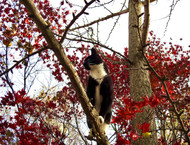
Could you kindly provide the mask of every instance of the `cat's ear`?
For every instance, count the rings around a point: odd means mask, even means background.
[[[95,49],[93,47],[91,50],[91,55],[97,55],[97,53]]]

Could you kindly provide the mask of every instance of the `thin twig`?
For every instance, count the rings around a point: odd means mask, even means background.
[[[176,0],[176,2],[174,3],[175,0],[173,0],[172,3],[171,8],[169,13],[168,20],[165,27],[164,35],[165,35],[170,21],[171,19],[172,13],[175,7],[180,0]]]
[[[70,31],[74,31],[74,30],[82,28],[87,27],[99,22],[104,21],[108,19],[112,18],[119,15],[124,14],[129,12],[129,9],[128,8],[124,10],[116,13],[111,14],[103,18],[101,18],[92,22],[89,23],[82,26],[77,27],[69,30]]]
[[[82,10],[75,16],[67,26],[62,37],[60,41],[60,43],[63,43],[64,39],[65,40],[67,33],[68,32],[70,28],[81,15],[85,13],[85,11],[90,5],[96,1],[97,0],[91,0],[91,1],[87,3],[86,1],[86,4]]]
[[[114,28],[115,28],[117,23],[118,23],[119,20],[121,15],[118,15],[118,16],[115,22],[114,23],[114,24],[107,38],[105,43],[107,43],[107,41],[108,41],[110,37],[113,32]],[[120,11],[122,11],[126,3],[126,0],[125,0],[122,7]]]
[[[12,70],[14,68],[23,61],[28,58],[36,54],[38,54],[43,51],[47,49],[47,47],[45,47],[31,54],[29,54],[25,57],[18,61],[16,61],[16,63],[11,67],[7,69],[6,68],[6,72],[5,70],[4,72],[0,74],[0,77],[5,74]]]
[[[76,114],[74,114],[75,120],[76,125],[78,132],[85,144],[85,145],[89,145],[87,141],[84,137],[79,128],[78,121]]]
[[[165,79],[161,78],[155,70],[151,65],[145,55],[146,54],[143,54],[144,58],[145,58],[146,62],[150,69],[161,82],[163,86],[166,93],[166,97],[172,106],[172,109],[177,118],[178,121],[181,127],[183,132],[184,132],[186,142],[190,143],[190,140],[188,134],[188,130],[186,130],[183,122],[181,118],[181,116],[180,112],[177,111],[177,108],[170,95],[167,87],[165,83]]]
[[[72,41],[82,42],[91,43],[95,45],[98,45],[106,49],[111,51],[116,54],[118,54],[118,55],[123,57],[128,63],[132,64],[132,63],[129,59],[125,58],[127,57],[122,54],[114,50],[99,42],[97,42],[89,40],[86,38],[88,40],[81,39],[83,38],[79,39],[65,38]]]

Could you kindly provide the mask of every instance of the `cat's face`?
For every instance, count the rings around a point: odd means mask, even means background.
[[[90,66],[101,64],[103,62],[101,58],[98,54],[94,48],[92,48],[91,53],[90,57],[89,55],[84,61],[84,64],[83,64],[85,68],[85,69],[90,70],[91,67]]]

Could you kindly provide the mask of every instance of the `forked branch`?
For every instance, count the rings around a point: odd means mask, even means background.
[[[14,69],[15,67],[28,58],[36,54],[38,54],[47,49],[47,47],[45,47],[41,49],[30,54],[26,55],[27,56],[17,61],[16,62],[13,66],[7,69],[3,72],[0,74],[0,77],[5,74]]]
[[[85,11],[90,5],[96,1],[97,0],[91,0],[90,2],[86,2],[85,0],[85,4],[86,4],[82,10],[75,16],[73,18],[69,24],[67,25],[63,35],[60,41],[60,43],[64,43],[63,42],[66,37],[67,33],[68,32],[70,28],[81,15],[85,13]]]
[[[174,113],[177,118],[178,121],[181,127],[181,131],[184,133],[185,139],[186,142],[190,143],[190,140],[188,134],[189,130],[185,128],[183,121],[181,118],[182,113],[180,112],[178,112],[175,102],[173,101],[170,95],[167,87],[165,82],[166,80],[167,79],[163,79],[156,71],[151,65],[145,55],[144,53],[143,55],[144,57],[148,66],[150,69],[158,79],[159,79],[163,86],[166,93],[165,97],[164,95],[163,97],[164,97],[170,102],[172,109],[171,109]]]
[[[149,10],[150,0],[145,0],[144,3],[144,20],[142,34],[142,47],[145,47],[146,45],[146,43],[148,35],[149,28],[150,18]]]
[[[76,70],[74,68],[72,64],[66,55],[64,51],[63,47],[59,41],[55,38],[54,34],[50,29],[45,21],[40,14],[33,1],[31,0],[22,0],[22,2],[25,6],[28,12],[31,16],[33,20],[37,25],[37,26],[42,33],[46,40],[48,44],[48,48],[52,50],[55,54],[61,65],[63,66],[69,77],[72,85],[76,92],[82,106],[85,113],[88,117],[90,121],[92,121],[95,127],[95,132],[96,138],[98,143],[102,145],[108,145],[110,144],[102,129],[100,127],[100,123],[99,125],[97,121],[98,119],[98,114],[95,108],[93,108],[83,87],[83,85],[80,80]],[[65,38],[69,29],[74,23],[76,20],[76,19],[72,21],[72,22],[65,32],[62,38],[62,40],[63,42]],[[88,5],[92,3],[95,1],[95,0],[93,0],[86,4],[86,5],[83,10],[84,12]],[[79,13],[78,17],[82,15],[83,12],[80,13],[82,14]]]
[[[82,26],[76,27],[72,29],[68,30],[71,31],[75,31],[73,30],[84,28],[92,25],[99,22],[107,20],[116,16],[118,16],[129,12],[129,9],[128,8],[126,9],[116,13],[113,13],[105,17],[99,19],[91,22]]]
[[[166,77],[162,78],[151,65],[148,60],[146,56],[145,55],[144,51],[142,51],[142,54],[146,62],[146,64],[149,68],[149,70],[153,72],[153,73],[159,80],[162,84],[166,94],[166,95],[162,97],[164,97],[169,101],[171,105],[171,109],[180,125],[181,131],[182,131],[185,138],[185,142],[190,143],[190,139],[188,133],[189,133],[189,129],[185,127],[184,123],[181,117],[181,115],[184,113],[178,111],[177,108],[175,101],[173,101],[171,97],[165,82],[166,81]],[[149,23],[149,5],[151,1],[152,0],[146,0],[143,2],[144,6],[144,20],[142,32],[142,35],[140,35],[141,30],[139,26],[135,27],[138,29],[139,37],[140,41],[141,39],[141,49],[144,50],[144,49],[147,45],[146,43],[147,39]]]

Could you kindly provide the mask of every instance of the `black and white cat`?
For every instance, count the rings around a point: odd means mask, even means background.
[[[89,70],[90,74],[89,73],[89,78],[87,86],[87,94],[92,104],[95,108],[99,114],[99,122],[103,124],[103,128],[104,132],[105,132],[110,122],[112,114],[111,109],[112,109],[113,95],[113,85],[111,77],[109,74],[107,66],[98,54],[94,48],[91,51],[91,55],[86,58],[84,62],[84,65],[85,69]],[[91,129],[92,127],[88,121],[87,120],[89,128]]]

